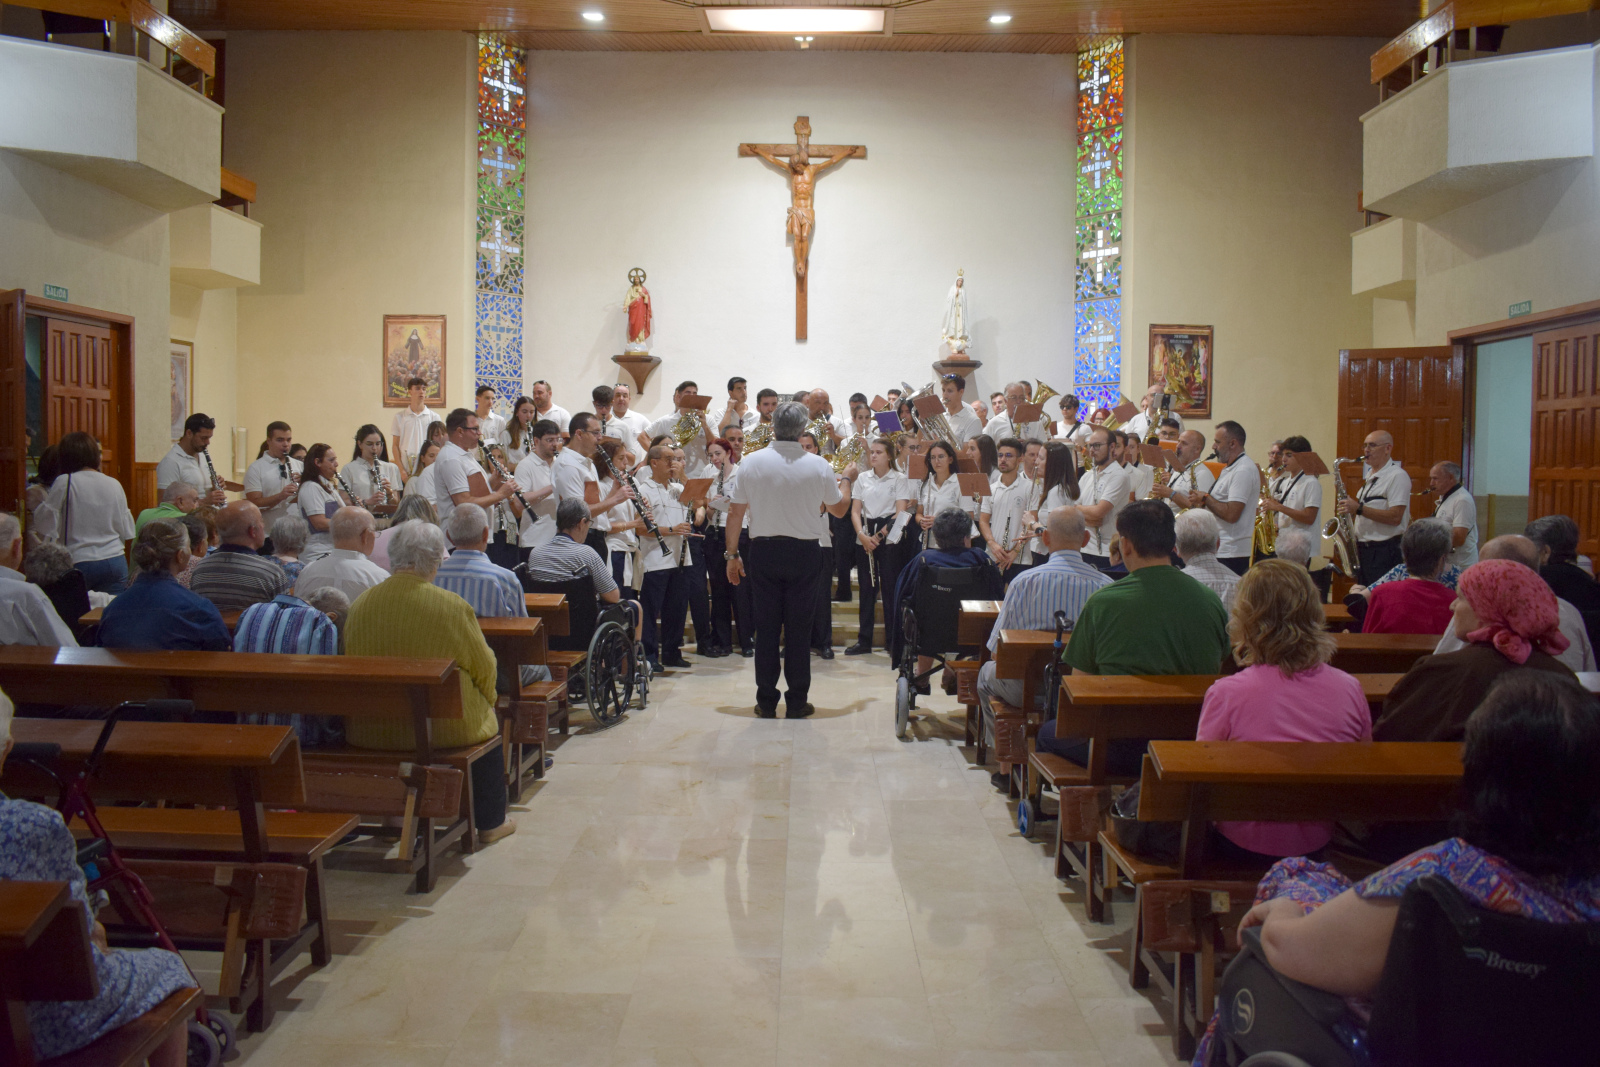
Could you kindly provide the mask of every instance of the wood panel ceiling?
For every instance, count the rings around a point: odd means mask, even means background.
[[[841,50],[1062,53],[1077,51],[1108,34],[1191,33],[1393,37],[1418,18],[1417,0],[910,0],[895,7],[892,36],[816,37],[812,49]],[[193,30],[494,30],[506,32],[517,44],[532,49],[595,51],[736,51],[796,49],[792,36],[703,35],[694,4],[676,0],[279,0],[171,0],[170,13]],[[1013,17],[1007,26],[990,26],[988,16],[1003,11]],[[591,25],[580,17],[585,10],[605,13],[605,23]],[[796,0],[814,5],[837,4],[842,0]]]

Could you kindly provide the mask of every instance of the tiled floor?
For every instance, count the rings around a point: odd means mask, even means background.
[[[883,654],[814,662],[815,718],[798,722],[756,720],[751,663],[738,657],[707,661],[656,684],[651,707],[605,733],[572,735],[557,752],[557,765],[517,810],[520,832],[479,854],[454,861],[432,895],[410,895],[403,877],[335,872],[330,893],[340,952],[330,967],[286,976],[287,1002],[270,1031],[244,1042],[249,1067],[493,1067],[498,1064],[735,1065],[883,1064],[896,1067],[1171,1064],[1167,1032],[1156,1009],[1125,982],[1126,905],[1117,927],[1087,925],[1078,896],[1053,879],[1046,847],[1019,838],[1009,808],[962,746],[954,699],[936,693],[930,706],[945,717],[918,723],[914,742],[894,738],[892,676]]]

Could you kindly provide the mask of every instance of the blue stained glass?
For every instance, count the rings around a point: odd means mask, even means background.
[[[1074,186],[1076,209],[1074,391],[1086,411],[1113,407],[1120,401],[1122,368],[1121,337],[1122,167],[1123,43],[1119,41],[1079,55],[1079,135]]]
[[[1103,406],[1115,406],[1120,389],[1121,371],[1120,335],[1121,325],[1121,305],[1118,299],[1077,303],[1075,310],[1075,334],[1076,338],[1074,374],[1075,388],[1081,398],[1088,387],[1103,386],[1111,402]]]

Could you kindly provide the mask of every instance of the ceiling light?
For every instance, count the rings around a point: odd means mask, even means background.
[[[597,11],[586,11],[582,13],[582,18],[587,21],[595,23],[603,22],[605,18],[604,13]]]
[[[1010,22],[1012,18],[1011,14],[999,13],[990,16],[988,21],[992,24],[997,25],[1005,24]]]
[[[886,10],[882,8],[838,7],[832,8],[722,7],[718,8],[701,8],[711,32],[795,34],[838,33],[877,34],[886,32]]]

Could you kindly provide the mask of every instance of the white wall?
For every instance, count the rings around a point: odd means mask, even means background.
[[[1063,391],[1071,382],[1075,77],[1073,57],[811,53],[639,54],[538,52],[530,57],[526,379],[548,378],[566,407],[581,408],[593,383],[611,380],[625,335],[621,304],[630,267],[646,269],[655,310],[657,369],[640,408],[664,408],[676,381],[692,377],[718,395],[732,373],[784,391],[822,384],[833,391],[836,409],[853,389],[880,391],[905,379],[919,385],[932,377],[944,297],[959,267],[968,276],[974,357],[985,363],[976,384],[985,390],[1009,375],[1041,376]],[[789,190],[782,174],[756,158],[738,158],[739,142],[792,142],[795,116],[809,115],[815,143],[866,144],[868,159],[847,161],[819,178],[807,342],[794,341],[792,258],[783,231]]]

